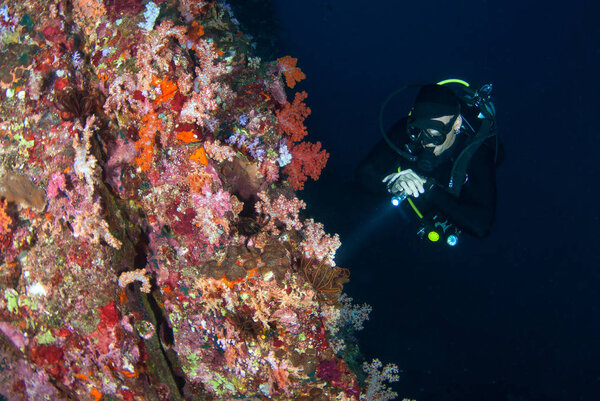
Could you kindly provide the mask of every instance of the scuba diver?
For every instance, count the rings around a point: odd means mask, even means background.
[[[396,206],[412,209],[422,224],[417,234],[434,242],[445,240],[448,245],[454,246],[463,231],[477,237],[487,236],[494,219],[496,203],[496,188],[495,169],[501,149],[496,133],[495,110],[490,98],[491,83],[476,90],[471,89],[468,83],[460,80],[448,80],[421,86],[409,115],[396,123],[385,133],[382,124],[382,115],[384,107],[391,98],[409,87],[403,88],[393,94],[384,102],[380,115],[380,125],[383,137],[359,164],[356,171],[356,178],[360,184],[371,192],[392,195],[392,203]],[[449,86],[455,83],[461,84],[457,90]]]

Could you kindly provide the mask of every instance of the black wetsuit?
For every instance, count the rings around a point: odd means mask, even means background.
[[[397,172],[400,165],[402,170],[411,169],[420,175],[428,178],[428,184],[434,180],[435,185],[417,198],[412,198],[413,202],[426,218],[430,218],[435,214],[440,214],[464,231],[478,237],[486,236],[494,219],[496,203],[495,156],[495,138],[488,138],[473,155],[467,169],[467,178],[458,197],[451,194],[446,190],[448,186],[454,161],[463,149],[467,139],[466,134],[459,134],[452,146],[436,158],[437,164],[433,170],[428,172],[420,169],[417,163],[411,162],[399,155],[382,138],[360,163],[356,171],[356,178],[363,187],[374,193],[390,196],[382,179],[389,174]],[[389,139],[399,148],[403,150],[407,139],[406,128],[406,117],[395,124],[388,132]],[[403,202],[405,208],[408,202]]]

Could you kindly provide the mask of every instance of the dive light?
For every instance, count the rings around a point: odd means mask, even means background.
[[[407,198],[407,194],[404,192],[402,192],[397,195],[395,195],[391,198],[391,202],[394,207],[398,206]]]

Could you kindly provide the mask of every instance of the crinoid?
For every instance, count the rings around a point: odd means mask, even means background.
[[[248,246],[250,240],[255,240],[257,235],[265,229],[270,220],[270,216],[263,216],[265,215],[254,218],[252,217],[247,217],[239,216],[234,224],[234,228],[237,233],[246,237],[245,245],[248,250],[251,250]]]
[[[263,327],[261,323],[254,321],[251,310],[246,310],[242,309],[236,311],[232,314],[228,314],[226,318],[238,331],[244,340],[244,341],[248,340],[257,341],[259,335],[261,335],[263,331]]]
[[[299,269],[305,278],[312,286],[316,292],[319,300],[331,305],[338,303],[338,296],[341,292],[345,283],[349,281],[350,273],[348,269],[335,266],[333,267],[324,261],[314,258],[309,258],[302,256],[299,262]]]
[[[269,216],[264,217],[260,217],[256,218],[248,217],[239,217],[235,223],[235,227],[237,231],[240,235],[248,236],[249,237],[257,234],[262,231],[269,221]]]
[[[59,111],[62,119],[64,120],[83,119],[88,116],[101,107],[103,103],[102,96],[96,91],[86,89],[75,86],[69,86],[58,92],[54,102],[55,106]]]

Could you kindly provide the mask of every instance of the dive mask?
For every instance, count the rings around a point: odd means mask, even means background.
[[[448,134],[451,130],[458,116],[457,114],[446,124],[440,121],[428,119],[424,120],[416,120],[409,118],[407,125],[407,133],[411,141],[416,144],[422,143],[424,145],[433,144],[434,146],[438,146],[444,143]]]

